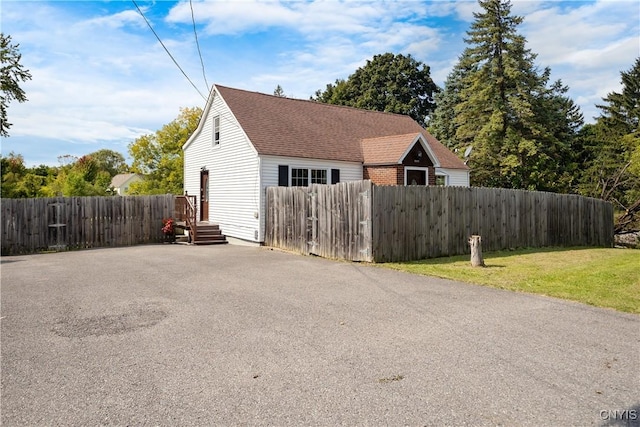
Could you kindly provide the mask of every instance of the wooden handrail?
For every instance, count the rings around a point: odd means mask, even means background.
[[[192,242],[196,240],[197,230],[197,205],[196,196],[186,195],[176,196],[175,203],[175,219],[178,221],[184,221],[190,232],[190,241]]]

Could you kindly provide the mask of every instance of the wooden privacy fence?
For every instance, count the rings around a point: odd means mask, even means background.
[[[598,246],[609,247],[613,245],[613,206],[601,200],[573,195],[502,189],[458,187],[376,186],[367,181],[357,181],[330,186],[292,187],[273,187],[267,189],[267,211],[265,244],[302,253],[349,260],[385,262],[413,260],[469,253],[468,238],[472,235],[482,235],[483,250],[489,251],[525,247],[570,246]]]
[[[162,231],[163,219],[171,217],[174,212],[174,195],[160,195],[156,196],[68,197],[24,199],[1,199],[2,218],[2,255],[31,253],[47,250],[58,250],[121,246],[158,242],[162,241],[164,237]]]
[[[468,238],[472,235],[482,235],[483,250],[488,251],[527,247],[613,246],[613,206],[601,200],[574,195],[507,189],[456,187],[374,187],[373,204],[373,250],[375,262],[399,261],[465,254],[469,253]]]
[[[308,187],[267,187],[267,211],[265,244],[305,254],[313,254],[329,258],[335,258],[359,261],[373,261],[371,254],[371,190],[373,186],[370,181],[358,181],[327,185],[314,184]]]

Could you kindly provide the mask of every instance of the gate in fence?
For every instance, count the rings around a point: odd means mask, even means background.
[[[329,258],[335,258],[353,261],[372,261],[371,195],[372,185],[370,181],[360,181],[329,185],[312,185],[308,187],[271,187],[267,189],[267,222],[265,244],[305,254],[311,254]]]

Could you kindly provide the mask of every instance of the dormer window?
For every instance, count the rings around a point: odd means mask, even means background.
[[[215,116],[213,119],[213,145],[215,146],[220,144],[220,116]]]

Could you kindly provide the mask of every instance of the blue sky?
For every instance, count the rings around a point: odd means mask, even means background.
[[[195,41],[191,5],[208,82],[271,94],[279,83],[287,96],[306,99],[328,83],[347,77],[374,55],[388,52],[409,54],[430,66],[433,78],[441,87],[465,46],[463,39],[479,6],[475,1],[261,1],[249,0],[197,1],[136,1],[183,70],[206,97],[208,91]],[[178,116],[180,107],[204,106],[205,101],[181,73],[153,35],[131,1],[4,1],[0,3],[1,30],[19,44],[23,65],[31,71],[34,79],[22,85],[30,101],[22,104],[14,102],[9,105],[10,137],[2,139],[2,154],[21,153],[29,166],[40,164],[58,165],[58,155],[80,156],[106,147],[127,155],[127,145],[141,135],[153,132]],[[595,106],[609,92],[620,89],[620,71],[628,70],[640,53],[640,2],[633,0],[591,1],[514,1],[511,12],[526,18],[519,31],[528,39],[528,47],[538,55],[538,65],[551,67],[553,80],[560,79],[571,88],[570,94],[589,122],[599,113]]]

